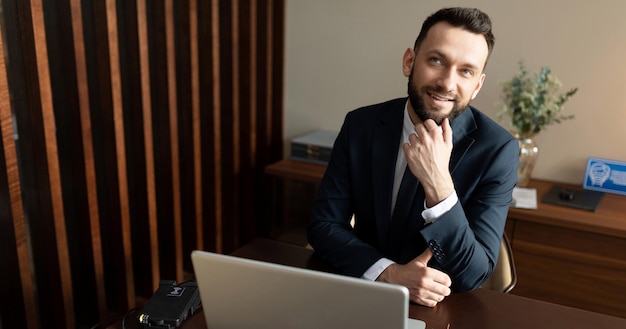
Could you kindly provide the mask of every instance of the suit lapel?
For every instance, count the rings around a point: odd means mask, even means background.
[[[384,246],[387,239],[388,229],[390,220],[391,200],[394,178],[395,167],[402,130],[404,107],[405,102],[392,102],[380,117],[379,125],[374,129],[374,133],[372,153],[372,179],[374,191],[374,196],[375,212],[377,223],[378,240]]]
[[[453,148],[450,161],[450,172],[454,173],[462,159],[465,155],[475,140],[467,135],[469,134],[477,129],[476,121],[474,121],[473,110],[468,107],[465,111],[454,120],[451,124],[453,132]]]

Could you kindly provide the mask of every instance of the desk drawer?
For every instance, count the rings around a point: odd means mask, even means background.
[[[626,240],[593,233],[579,231],[534,223],[516,221],[514,225],[512,242],[518,277],[518,283],[511,293],[523,296],[611,315],[626,317]]]

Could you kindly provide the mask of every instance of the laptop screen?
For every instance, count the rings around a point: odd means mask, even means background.
[[[352,328],[367,329],[372,328],[407,329],[409,321],[412,326],[424,328],[424,322],[408,320],[408,290],[401,286],[364,280],[350,277],[224,255],[203,251],[193,251],[191,257],[208,328],[214,329],[235,328],[254,328],[258,329],[281,328]]]

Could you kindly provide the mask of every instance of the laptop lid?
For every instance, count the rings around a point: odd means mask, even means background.
[[[196,279],[208,328],[215,329],[238,328],[272,329],[279,328],[289,328],[316,329],[320,328],[401,329],[414,328],[425,328],[425,322],[408,319],[408,308],[409,300],[408,291],[405,287],[287,266],[196,250],[191,255]]]

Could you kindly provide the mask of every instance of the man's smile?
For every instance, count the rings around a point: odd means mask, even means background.
[[[452,98],[448,98],[428,92],[426,92],[430,97],[438,101],[453,101],[456,99]]]

